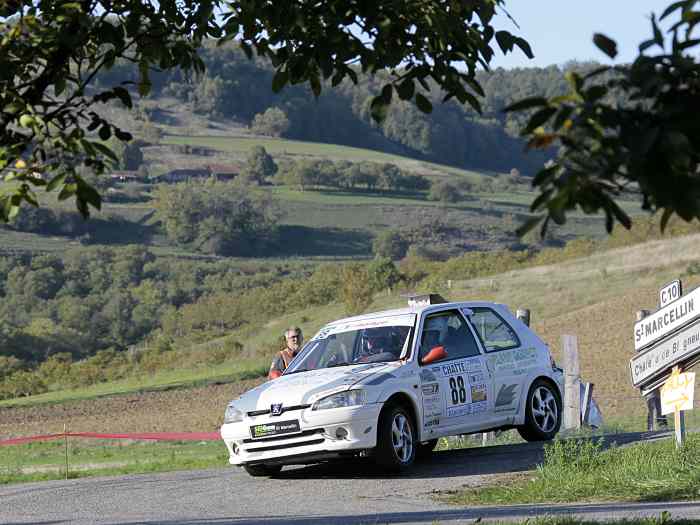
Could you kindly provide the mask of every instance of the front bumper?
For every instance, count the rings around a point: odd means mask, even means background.
[[[298,464],[311,463],[347,452],[359,451],[376,447],[378,419],[382,404],[376,403],[356,407],[338,408],[314,411],[309,408],[295,412],[286,412],[282,419],[298,418],[300,429],[299,433],[251,439],[250,426],[277,422],[281,418],[268,415],[251,417],[246,416],[242,422],[224,424],[221,428],[221,435],[229,453],[229,462],[234,465],[261,463],[288,464]]]

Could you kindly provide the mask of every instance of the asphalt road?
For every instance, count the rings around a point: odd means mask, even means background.
[[[431,460],[418,464],[409,476],[387,477],[376,471],[368,463],[348,462],[285,469],[276,479],[252,478],[238,468],[44,482],[0,487],[0,523],[7,525],[23,523],[54,524],[141,524],[256,525],[267,523],[290,525],[310,524],[459,523],[478,518],[505,520],[524,518],[538,515],[571,514],[592,519],[607,517],[657,516],[665,509],[674,517],[700,517],[700,502],[681,503],[514,506],[460,508],[441,503],[434,498],[434,492],[479,485],[492,480],[494,475],[530,470],[542,459],[542,446],[537,443],[440,452],[435,454]],[[610,438],[620,444],[657,436],[626,434]]]

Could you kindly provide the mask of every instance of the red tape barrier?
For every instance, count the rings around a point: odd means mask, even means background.
[[[217,441],[221,439],[220,432],[159,432],[137,433],[105,433],[83,432],[69,432],[65,433],[43,435],[31,436],[0,440],[0,446],[24,444],[24,443],[62,439],[66,437],[75,437],[101,439],[120,439],[143,440],[170,441]]]

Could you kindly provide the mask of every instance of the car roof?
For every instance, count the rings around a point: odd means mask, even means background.
[[[485,301],[465,301],[461,302],[451,302],[408,307],[374,312],[346,318],[339,319],[327,324],[326,326],[332,326],[339,323],[349,323],[370,320],[384,317],[414,314],[418,315],[427,312],[440,311],[448,309],[478,307],[487,307],[500,309],[507,308],[504,304]]]

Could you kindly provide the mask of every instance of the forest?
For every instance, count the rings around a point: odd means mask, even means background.
[[[394,101],[380,127],[371,121],[369,106],[385,79],[380,74],[373,77],[360,75],[356,86],[347,81],[331,89],[325,89],[317,99],[308,87],[292,86],[277,94],[268,88],[272,81],[273,69],[267,61],[259,58],[249,61],[241,50],[234,45],[206,46],[202,53],[207,72],[199,76],[187,76],[177,71],[154,74],[151,98],[170,96],[192,105],[195,111],[212,119],[223,118],[233,119],[259,133],[307,141],[331,143],[374,149],[474,169],[505,171],[516,168],[531,176],[552,154],[547,151],[524,151],[524,143],[517,135],[530,116],[528,112],[504,113],[503,108],[515,101],[534,95],[552,96],[567,93],[566,70],[587,71],[595,68],[598,64],[573,62],[563,67],[500,69],[479,72],[478,78],[485,92],[481,114],[467,106],[453,101],[442,103],[440,93],[433,88],[427,95],[433,104],[433,113],[425,114],[406,101]],[[96,87],[112,85],[137,78],[137,70],[131,63],[118,63],[110,70],[97,76]],[[157,111],[152,111],[151,119],[158,119]]]

